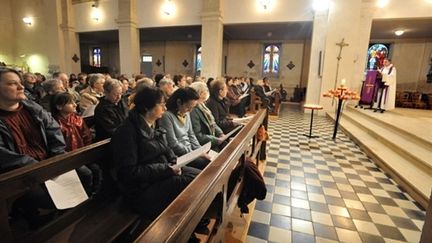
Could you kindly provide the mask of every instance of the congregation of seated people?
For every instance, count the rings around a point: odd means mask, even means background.
[[[111,138],[112,162],[110,174],[120,189],[121,194],[131,209],[148,219],[155,219],[176,197],[210,162],[210,157],[205,153],[187,166],[180,168],[175,167],[176,158],[192,151],[210,142],[212,150],[219,152],[228,144],[222,137],[241,124],[233,122],[233,117],[244,117],[250,101],[249,97],[241,98],[242,94],[249,94],[254,89],[258,97],[272,102],[265,93],[267,87],[253,84],[253,79],[240,77],[194,78],[181,75],[157,74],[153,79],[140,74],[130,78],[123,74],[113,79],[110,75],[101,73],[70,75],[58,71],[48,80],[42,74],[24,73],[8,68],[0,68],[0,158],[0,174],[87,146],[94,142]],[[14,201],[10,214],[10,221],[22,220],[26,222],[28,229],[35,229],[45,222],[41,218],[41,209],[56,210],[44,184]],[[101,167],[97,164],[90,164],[76,169],[85,190],[90,198],[100,190],[102,177]],[[82,114],[93,117],[94,124],[86,124]]]

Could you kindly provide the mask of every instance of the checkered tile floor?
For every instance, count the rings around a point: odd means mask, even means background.
[[[270,142],[268,146],[268,156],[264,176],[268,191],[265,201],[257,201],[248,232],[247,242],[347,242],[351,243],[358,242],[376,243],[383,242],[419,242],[421,231],[425,217],[425,212],[419,205],[379,168],[346,136],[342,132],[338,133],[336,141],[332,141],[333,122],[322,116],[314,116],[313,135],[319,135],[319,138],[308,139],[304,134],[309,132],[310,114],[303,114],[285,106],[278,120],[270,122],[269,128]]]

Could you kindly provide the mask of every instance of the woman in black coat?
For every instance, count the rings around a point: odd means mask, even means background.
[[[115,177],[127,201],[133,209],[145,217],[152,220],[156,218],[198,174],[199,170],[185,166],[179,169],[173,166],[176,161],[176,156],[168,145],[165,136],[165,130],[156,127],[156,122],[166,110],[163,92],[157,88],[151,87],[146,87],[136,93],[135,102],[135,108],[130,111],[128,117],[123,123],[115,132],[111,141],[113,152]]]

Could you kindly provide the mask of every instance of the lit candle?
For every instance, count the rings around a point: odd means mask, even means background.
[[[342,79],[341,82],[341,86],[344,86],[346,83],[346,79]]]

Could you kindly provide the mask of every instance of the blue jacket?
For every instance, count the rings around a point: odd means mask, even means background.
[[[59,125],[51,115],[35,102],[29,100],[25,100],[21,102],[23,106],[32,116],[34,120],[39,126],[47,151],[49,157],[60,154],[65,153],[65,142],[62,134]],[[39,162],[26,154],[19,154],[15,145],[14,139],[9,129],[2,119],[0,119],[0,173],[2,173],[34,163]]]

